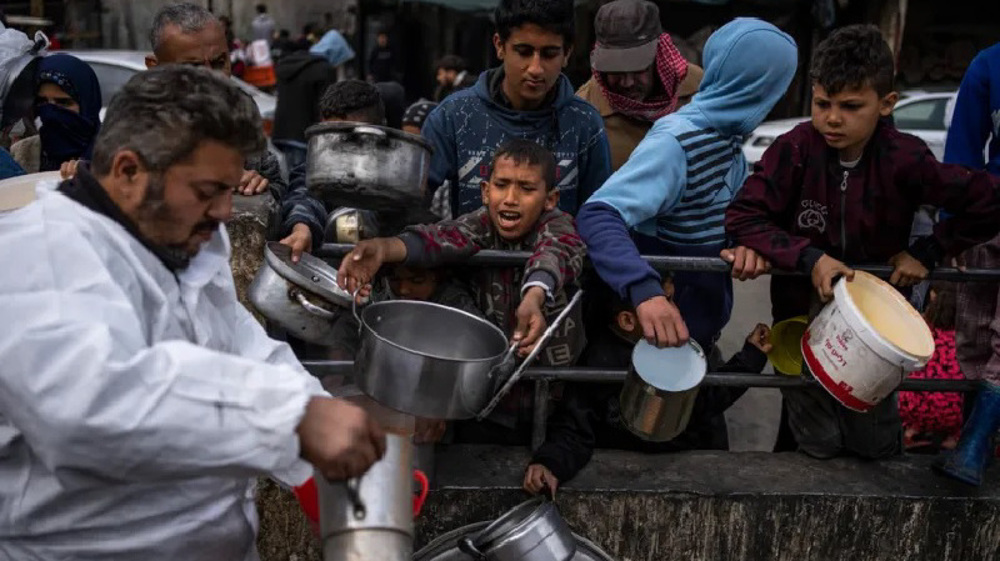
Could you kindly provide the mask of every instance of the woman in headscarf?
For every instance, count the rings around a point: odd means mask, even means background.
[[[96,74],[88,64],[68,54],[56,54],[46,57],[40,62],[34,114],[42,121],[38,135],[26,138],[11,146],[11,153],[24,170],[29,173],[59,170],[64,163],[90,159],[96,137],[100,126],[101,92]]]

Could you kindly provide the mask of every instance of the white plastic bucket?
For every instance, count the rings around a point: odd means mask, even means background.
[[[895,390],[904,378],[905,372],[921,369],[932,356],[935,346],[932,334],[923,318],[891,285],[868,273],[857,271],[852,282],[839,281],[834,289],[834,298],[810,324],[802,339],[801,346],[804,359],[816,380],[845,407],[862,412],[868,411]]]

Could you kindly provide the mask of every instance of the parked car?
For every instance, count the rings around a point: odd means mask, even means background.
[[[921,138],[940,161],[943,157],[947,132],[950,124],[957,95],[957,91],[928,92],[920,91],[903,92],[893,112],[893,118],[898,129]],[[745,140],[743,147],[744,154],[750,166],[759,161],[767,147],[771,145],[777,137],[787,132],[800,123],[809,120],[808,116],[764,122]]]
[[[133,75],[146,70],[145,59],[147,53],[143,51],[115,50],[72,50],[60,51],[74,56],[88,63],[94,70],[100,83],[102,94],[102,110],[100,115],[103,121],[105,110],[111,99]],[[269,135],[272,127],[276,106],[276,98],[233,76],[233,81],[244,91],[252,97],[256,103],[263,119],[265,132]]]

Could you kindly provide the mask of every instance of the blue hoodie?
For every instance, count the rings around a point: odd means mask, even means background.
[[[794,40],[771,24],[752,18],[738,18],[713,33],[704,49],[705,72],[699,91],[687,106],[658,120],[624,165],[585,203],[578,216],[578,227],[598,274],[624,299],[635,306],[662,293],[660,277],[640,256],[640,252],[664,255],[716,257],[725,246],[724,214],[727,206],[749,173],[741,148],[745,136],[755,129],[784,94],[795,73],[798,52]],[[707,273],[675,273],[675,300],[693,338],[704,346],[711,344],[728,321],[732,306],[732,283],[727,275]],[[635,241],[629,236],[629,228],[636,234]]]
[[[980,52],[969,65],[960,87],[947,139],[944,161],[976,169],[984,169],[990,173],[1000,176],[1000,43]],[[992,134],[988,147],[988,159],[984,162],[984,147]]]
[[[560,190],[560,209],[575,215],[581,203],[610,176],[610,150],[602,119],[593,106],[576,96],[568,78],[561,74],[556,86],[555,98],[549,106],[536,111],[517,111],[496,102],[491,95],[490,81],[500,69],[495,69],[481,74],[475,86],[450,95],[429,115],[422,129],[422,135],[434,147],[427,191],[433,193],[446,179],[452,186],[452,210],[455,217],[481,208],[481,181],[488,178],[493,153],[500,144],[511,138],[524,138],[532,140],[552,151],[557,163],[557,184]]]

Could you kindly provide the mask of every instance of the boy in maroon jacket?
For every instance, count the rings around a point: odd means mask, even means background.
[[[890,282],[904,288],[921,281],[944,256],[990,239],[1000,229],[1000,197],[995,180],[987,174],[939,163],[921,139],[898,131],[888,119],[899,96],[893,89],[894,67],[892,53],[875,26],[855,25],[837,30],[818,47],[810,70],[813,83],[812,120],[779,137],[768,149],[726,212],[726,230],[736,243],[757,251],[779,268],[810,272],[814,293],[805,279],[775,276],[770,284],[774,322],[803,314],[816,315],[822,302],[829,301],[837,276],[853,279],[853,271],[846,263],[888,263],[894,267]],[[790,427],[801,451],[816,457],[831,457],[847,452],[870,458],[886,457],[900,452],[901,430],[895,395],[887,399],[869,413],[856,413],[843,407],[820,388],[784,391]],[[921,203],[943,208],[955,215],[953,219],[937,226],[933,235],[908,243],[913,214]]]

